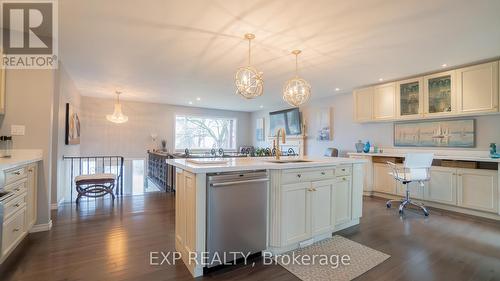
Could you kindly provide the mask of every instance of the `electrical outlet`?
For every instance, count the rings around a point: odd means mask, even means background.
[[[25,126],[23,125],[11,125],[11,135],[16,136],[24,136],[25,134]]]

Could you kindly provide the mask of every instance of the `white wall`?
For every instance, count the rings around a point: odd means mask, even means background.
[[[341,152],[341,154],[355,150],[354,143],[361,139],[364,142],[368,140],[373,144],[387,148],[393,148],[393,122],[361,124],[353,122],[353,112],[352,95],[350,93],[336,95],[328,98],[313,100],[305,106],[301,107],[302,116],[306,123],[306,129],[307,137],[305,155],[318,156],[322,155],[325,149],[329,147],[337,147]],[[500,143],[500,115],[489,115],[485,116],[471,117],[476,119],[476,140],[477,144],[475,148],[465,149],[461,148],[460,150],[488,150],[490,142]],[[331,106],[333,114],[333,140],[328,142],[319,142],[315,140],[316,135],[317,125],[314,121],[317,109]],[[254,135],[257,118],[265,117],[266,135],[269,129],[269,111],[258,111],[252,113],[252,136],[253,144],[257,146],[266,146],[267,143],[257,142]]]
[[[6,114],[0,118],[0,135],[10,135],[10,129],[11,125],[24,125],[26,129],[24,136],[13,136],[13,149],[43,149],[43,163],[39,166],[40,170],[38,174],[38,213],[37,224],[44,224],[50,222],[50,215],[49,204],[51,196],[52,146],[52,129],[55,75],[55,71],[51,70],[6,70]]]
[[[167,139],[167,147],[171,152],[174,148],[175,114],[200,115],[222,117],[233,117],[237,119],[237,146],[251,144],[253,131],[251,131],[251,113],[247,112],[229,111],[149,103],[122,101],[122,112],[129,117],[128,122],[121,124],[112,123],[106,120],[105,115],[112,113],[114,100],[83,96],[81,100],[81,120],[82,132],[80,150],[81,155],[121,155],[127,158],[145,158],[147,149],[158,148],[160,139]],[[151,133],[156,133],[158,137],[157,145],[151,142]]]

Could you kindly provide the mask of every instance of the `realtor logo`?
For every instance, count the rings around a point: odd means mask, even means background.
[[[2,67],[9,68],[57,68],[57,57],[56,53],[57,47],[56,40],[57,36],[56,8],[57,4],[53,1],[35,1],[31,2],[23,1],[3,1],[1,14],[2,16]]]

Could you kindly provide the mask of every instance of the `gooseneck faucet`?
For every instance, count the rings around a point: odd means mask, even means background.
[[[280,137],[281,135],[281,140],[284,145],[286,141],[286,132],[284,128],[278,128],[276,132],[276,140],[273,140],[273,147],[275,150],[275,156],[276,160],[280,160],[281,152],[282,154],[279,143],[280,141]]]

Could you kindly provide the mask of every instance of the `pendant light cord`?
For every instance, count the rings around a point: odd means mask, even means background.
[[[249,46],[248,55],[248,66],[251,66],[251,60],[250,62],[251,56],[251,39],[248,39]]]
[[[296,58],[296,68],[295,71],[296,69],[295,73],[297,78],[298,76],[298,54],[295,54]]]

